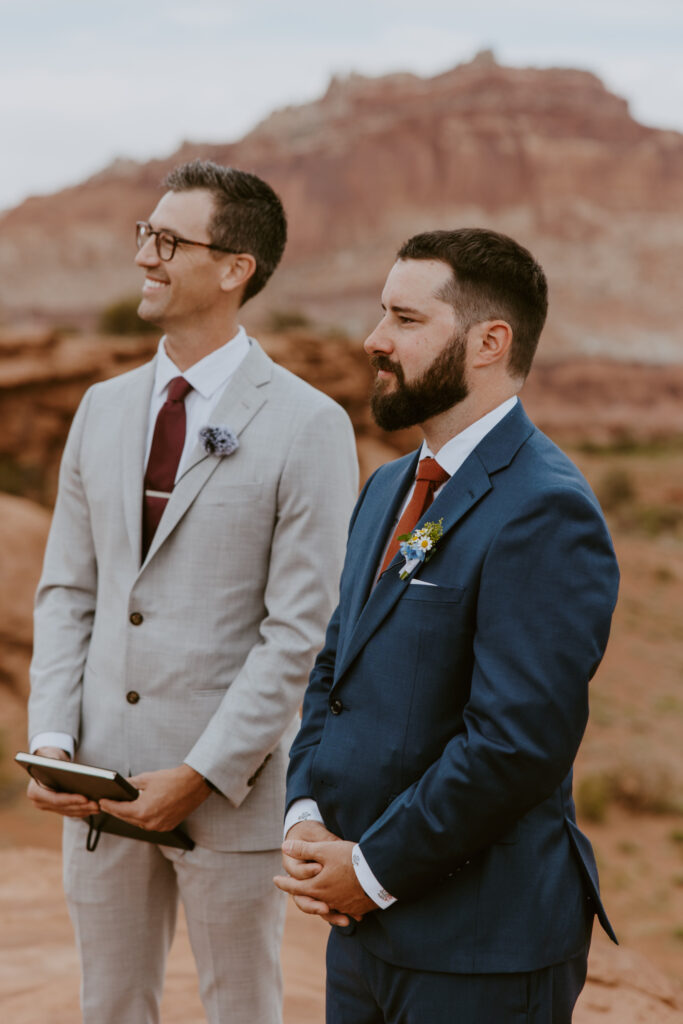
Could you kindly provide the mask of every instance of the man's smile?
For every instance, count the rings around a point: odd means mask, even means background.
[[[142,291],[143,294],[155,291],[167,286],[168,286],[169,282],[147,276],[143,282]]]

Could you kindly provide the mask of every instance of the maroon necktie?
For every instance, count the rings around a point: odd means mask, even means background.
[[[168,396],[157,416],[144,482],[142,561],[145,558],[173,488],[178,467],[185,442],[186,432],[186,416],[184,399],[193,388],[181,375],[171,380],[168,389]]]
[[[387,569],[399,549],[399,537],[411,533],[433,500],[435,491],[451,477],[439,464],[434,458],[426,457],[419,462],[415,486],[412,496],[397,525],[388,548],[381,568],[380,575]]]

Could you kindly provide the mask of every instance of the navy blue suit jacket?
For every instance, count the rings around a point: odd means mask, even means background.
[[[571,789],[572,766],[588,717],[588,684],[604,653],[618,586],[618,567],[598,501],[573,463],[529,421],[519,402],[480,444],[442,490],[421,521],[443,520],[443,534],[431,559],[400,580],[401,555],[372,589],[379,558],[416,469],[418,452],[381,467],[366,484],[352,517],[338,605],[310,678],[300,731],[291,750],[287,802],[313,796],[328,828],[344,839],[358,841],[373,873],[398,902],[386,910],[367,913],[356,934],[373,953],[390,963],[427,970],[480,973],[536,970],[581,952],[593,911],[614,938],[600,901],[596,867],[590,844],[576,826]]]

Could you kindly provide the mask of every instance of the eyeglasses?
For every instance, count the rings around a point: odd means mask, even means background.
[[[154,230],[148,222],[136,222],[136,246],[139,251],[150,238],[154,238],[155,248],[160,260],[167,262],[173,259],[178,244],[204,247],[209,249],[226,253],[237,253],[237,250],[229,249],[202,242],[190,240],[179,237],[167,230]]]

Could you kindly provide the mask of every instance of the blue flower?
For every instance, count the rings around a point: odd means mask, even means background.
[[[443,533],[442,518],[437,522],[428,522],[411,534],[399,538],[399,551],[406,561],[399,575],[401,579],[406,579],[417,564],[429,560],[435,552],[436,545]]]

